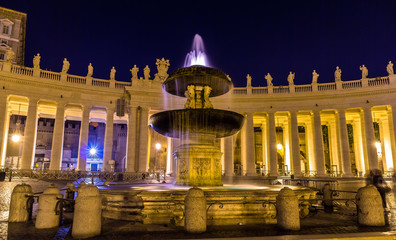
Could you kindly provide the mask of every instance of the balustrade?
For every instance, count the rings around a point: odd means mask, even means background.
[[[78,84],[84,84],[85,86],[86,82],[86,78],[84,77],[73,75],[68,75],[67,78],[67,82]]]
[[[56,80],[59,81],[61,76],[60,77],[60,73],[53,72],[51,71],[41,70],[40,74],[40,78],[44,78],[52,80]]]
[[[105,87],[109,88],[110,84],[111,83],[107,80],[93,79],[92,82],[92,86]]]

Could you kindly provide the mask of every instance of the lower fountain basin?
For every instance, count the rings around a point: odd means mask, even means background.
[[[244,116],[238,113],[230,111],[215,109],[181,109],[179,110],[173,110],[156,113],[150,117],[150,123],[154,130],[167,137],[176,138],[180,138],[185,133],[195,133],[212,134],[219,138],[235,135],[240,130],[244,122]]]

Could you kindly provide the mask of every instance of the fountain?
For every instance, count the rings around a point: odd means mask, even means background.
[[[222,186],[221,175],[221,158],[222,154],[219,148],[215,146],[215,139],[231,136],[237,133],[242,127],[244,120],[244,116],[240,114],[230,111],[214,109],[212,104],[209,98],[222,95],[228,92],[232,87],[232,83],[228,77],[221,71],[217,69],[201,65],[190,65],[193,64],[206,64],[206,58],[201,37],[197,34],[194,39],[193,50],[186,56],[185,67],[178,69],[170,74],[163,84],[163,89],[170,94],[187,98],[186,104],[184,109],[165,111],[157,113],[151,116],[150,123],[153,129],[164,136],[174,138],[179,138],[181,143],[174,153],[174,156],[177,164],[176,185],[203,186]]]

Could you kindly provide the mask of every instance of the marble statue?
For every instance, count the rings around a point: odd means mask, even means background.
[[[366,66],[363,64],[364,65],[360,66],[360,70],[362,71],[362,79],[363,79],[367,78],[368,74],[368,70]]]
[[[68,62],[67,58],[64,58],[63,62],[62,71],[60,72],[65,73],[67,73],[69,69],[70,65],[69,60]]]
[[[341,74],[342,72],[340,68],[338,67],[340,66],[337,66],[334,74],[336,83],[337,81],[341,81]]]
[[[160,59],[157,59],[156,63],[158,72],[155,76],[154,80],[163,82],[168,76],[167,72],[170,65],[169,60],[165,60],[163,57],[160,61]]]
[[[393,64],[390,60],[386,68],[386,69],[389,75],[393,75],[394,73]]]
[[[318,80],[319,74],[315,71],[317,70],[313,70],[312,75],[312,83],[317,83],[317,78]]]
[[[248,73],[246,77],[247,81],[247,87],[251,87],[251,84],[252,78]]]
[[[145,80],[149,80],[150,78],[150,68],[148,66],[147,64],[143,71],[144,73],[144,78]]]
[[[87,77],[91,77],[93,74],[93,67],[91,63],[89,63]]]
[[[213,106],[209,98],[212,88],[209,86],[204,86],[204,108],[209,109],[213,109]]]
[[[6,55],[7,53],[6,62],[10,63],[14,60],[15,56],[15,54],[13,50],[11,49],[13,48],[11,48],[7,50]]]
[[[115,78],[116,70],[114,66],[113,66],[110,72],[110,80],[115,80]]]
[[[287,78],[289,85],[294,85],[294,83],[295,73],[290,72]]]
[[[267,86],[273,86],[272,81],[273,79],[271,75],[270,74],[269,72],[265,77],[265,78],[267,81]]]
[[[193,85],[189,85],[188,87],[187,85],[187,90],[185,92],[185,96],[187,97],[187,101],[185,105],[186,110],[187,109],[191,109],[195,108],[195,86]]]
[[[134,67],[131,69],[130,69],[132,76],[132,80],[136,80],[138,79],[138,75],[139,69],[135,64]]]
[[[38,54],[34,56],[33,61],[33,65],[35,69],[40,69],[40,63],[41,57],[39,53]]]

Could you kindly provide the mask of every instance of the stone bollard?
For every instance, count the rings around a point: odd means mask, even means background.
[[[38,229],[44,229],[53,228],[59,226],[59,215],[56,214],[57,206],[56,206],[59,200],[56,198],[62,198],[62,194],[61,194],[59,189],[52,183],[39,197],[38,208],[37,216],[35,226]]]
[[[360,225],[373,226],[384,226],[385,222],[384,211],[381,197],[378,191],[374,185],[367,185],[367,186],[359,189],[356,195],[356,199],[358,214],[358,222]]]
[[[203,190],[196,187],[194,187],[189,189],[186,195],[184,203],[185,209],[185,218],[184,227],[187,232],[192,233],[198,233],[205,232],[207,223],[206,206],[206,199]]]
[[[9,216],[9,218],[8,222],[26,222],[28,221],[31,214],[31,210],[28,202],[29,198],[29,196],[33,196],[33,194],[31,186],[23,183],[14,187],[11,197]]]
[[[325,184],[323,188],[323,195],[324,211],[327,213],[332,213],[333,211],[333,207],[332,194],[330,186],[330,184]]]
[[[101,234],[101,223],[102,203],[102,199],[96,186],[89,184],[80,187],[77,192],[77,196],[75,202],[75,208],[73,220],[72,234],[73,238],[79,238],[77,239],[93,237]]]
[[[299,207],[298,199],[293,191],[289,187],[285,187],[281,189],[276,199],[277,219],[277,224],[279,228],[286,230],[300,230],[300,226]]]

